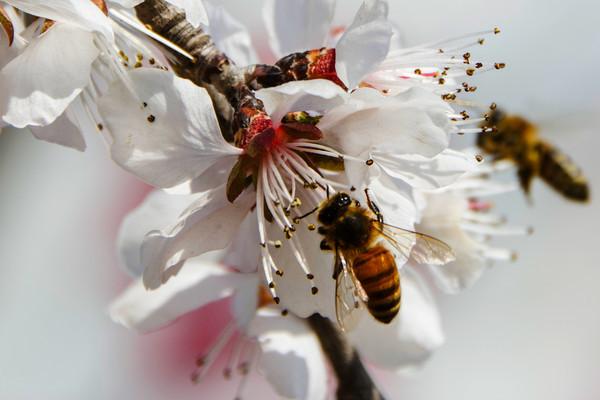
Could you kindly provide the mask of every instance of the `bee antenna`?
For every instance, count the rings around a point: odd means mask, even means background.
[[[316,206],[315,208],[310,211],[299,217],[295,218],[295,220],[299,221],[311,215],[316,212],[319,208],[319,206]]]
[[[330,187],[328,184],[326,187],[326,194],[328,201],[330,197]]]

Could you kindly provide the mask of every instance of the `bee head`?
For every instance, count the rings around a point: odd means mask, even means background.
[[[346,193],[341,192],[336,194],[325,203],[321,208],[318,215],[318,220],[324,225],[330,225],[334,223],[337,219],[345,213],[347,209],[352,203],[352,198]]]

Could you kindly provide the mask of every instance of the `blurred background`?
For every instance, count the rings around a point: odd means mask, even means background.
[[[399,26],[406,46],[499,26],[504,32],[476,50],[479,58],[507,62],[507,69],[477,78],[477,98],[486,103],[493,101],[540,124],[544,136],[566,152],[584,169],[592,189],[592,203],[582,206],[565,201],[537,180],[533,188],[533,205],[528,205],[520,192],[495,202],[511,223],[535,227],[535,235],[503,242],[519,251],[517,262],[496,265],[471,289],[459,296],[438,296],[448,342],[422,370],[407,378],[380,371],[375,374],[392,399],[431,400],[567,399],[592,400],[600,397],[600,269],[596,254],[600,208],[594,196],[600,186],[600,160],[595,149],[600,148],[600,81],[593,78],[599,59],[598,2],[587,1],[527,0],[484,1],[466,0],[454,2],[431,0],[424,2],[390,1],[391,17]],[[109,321],[106,306],[130,281],[115,257],[114,240],[121,218],[142,199],[148,188],[112,164],[99,137],[88,137],[88,151],[82,154],[35,140],[27,133],[5,131],[0,138],[0,226],[0,399],[166,399],[233,398],[233,390],[224,398],[219,387],[227,384],[216,370],[208,382],[194,387],[188,378],[195,358],[219,332],[197,326],[207,310],[190,314],[165,331],[139,336]],[[258,1],[224,0],[219,2],[249,27],[260,54],[268,54]],[[345,0],[338,3],[337,23],[347,25],[361,1]],[[275,398],[259,380],[259,386],[247,392],[246,398]],[[225,316],[214,310],[216,327],[223,325]]]

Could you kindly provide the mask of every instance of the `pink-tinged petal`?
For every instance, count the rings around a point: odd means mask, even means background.
[[[201,25],[208,26],[209,24],[209,18],[206,10],[202,1],[203,0],[166,0],[170,3],[184,10],[186,14],[186,18],[195,28]]]
[[[116,322],[128,328],[141,332],[148,332],[161,328],[187,313],[224,298],[232,296],[238,288],[243,287],[252,279],[252,275],[235,273],[220,264],[205,260],[199,257],[187,261],[185,267],[180,274],[158,289],[153,291],[148,291],[144,286],[140,278],[134,283],[110,305],[110,317]]]
[[[274,54],[279,58],[295,52],[299,52],[322,47],[328,36],[335,8],[335,0],[266,0],[263,9],[263,18],[269,37],[269,43]]]
[[[109,19],[103,13],[92,1],[72,0],[54,0],[50,1],[28,0],[3,0],[7,3],[23,11],[36,16],[71,25],[72,27],[89,32],[97,32],[103,35],[107,40],[114,41],[114,36]]]
[[[188,206],[200,196],[171,195],[159,190],[150,193],[138,207],[132,211],[123,219],[117,239],[118,254],[122,263],[130,274],[135,277],[140,277],[144,269],[141,259],[141,252],[142,244],[146,234],[151,231],[170,226]]]
[[[480,278],[486,268],[486,260],[480,253],[481,246],[461,228],[461,219],[468,206],[468,202],[465,197],[452,191],[435,192],[428,194],[422,194],[425,200],[425,205],[422,212],[421,220],[417,227],[419,231],[428,234],[446,242],[453,250],[457,260],[442,266],[430,266],[429,268],[438,286],[447,293],[457,293],[469,287]]]
[[[181,215],[177,223],[169,229],[150,232],[146,237],[142,246],[142,262],[145,267],[143,275],[143,281],[147,288],[154,289],[159,287],[180,270],[184,262],[189,258],[200,255],[213,250],[219,250],[228,246],[237,232],[241,223],[250,210],[253,204],[253,198],[247,193],[239,197],[234,204],[227,200],[224,185],[203,194]]]
[[[68,147],[81,151],[84,151],[86,147],[85,141],[78,127],[68,118],[66,112],[57,118],[54,122],[49,125],[41,127],[31,126],[30,129],[33,135],[38,139]]]
[[[340,79],[351,89],[357,87],[361,80],[365,76],[384,60],[389,51],[391,38],[393,34],[392,25],[387,21],[388,7],[387,1],[381,0],[365,0],[357,13],[353,22],[344,33],[336,45],[336,70]]]
[[[379,367],[400,371],[420,367],[431,355],[438,348],[444,343],[444,336],[441,325],[441,319],[433,297],[426,285],[422,282],[414,271],[406,267],[401,274],[402,301],[399,313],[389,325],[379,323],[369,316],[362,318],[356,329],[348,335],[360,353],[365,359]]]
[[[325,399],[327,394],[327,372],[324,357],[318,339],[307,325],[301,320],[291,316],[282,317],[277,309],[261,309],[250,325],[249,333],[257,338],[261,350],[259,368],[279,395],[287,398],[301,400],[318,400]]]
[[[265,104],[265,108],[275,122],[279,122],[288,112],[303,111],[314,111],[318,113],[322,113],[338,105],[342,104],[347,96],[346,92],[337,85],[328,80],[318,79],[314,80],[291,82],[272,88],[264,89],[257,91],[256,96]]]
[[[66,24],[55,24],[51,29],[31,42],[22,53],[7,64],[0,72],[0,92],[4,93],[0,98],[0,114],[6,122],[16,127],[35,126],[44,126],[53,123],[89,83],[92,64],[99,54],[93,40],[93,34]]]
[[[220,5],[216,6],[207,1],[206,9],[210,23],[208,30],[217,47],[239,66],[245,66],[257,63],[258,58],[254,50],[249,32],[245,26],[231,15],[227,11],[224,7]]]
[[[412,187],[418,189],[434,189],[446,187],[452,184],[462,177],[467,172],[474,170],[477,164],[475,157],[456,150],[447,149],[431,159],[418,155],[401,155],[385,154],[380,160],[377,153],[372,154],[373,159],[389,176],[407,183]]]
[[[130,91],[119,82],[115,82],[107,94],[99,100],[99,108],[105,123],[113,136],[111,150],[113,159],[124,168],[152,185],[163,188],[172,187],[195,178],[224,158],[240,154],[241,150],[227,143],[223,138],[212,105],[211,99],[205,89],[196,86],[188,80],[176,77],[172,73],[154,69],[139,69],[130,73],[129,77],[138,97],[134,98]]]

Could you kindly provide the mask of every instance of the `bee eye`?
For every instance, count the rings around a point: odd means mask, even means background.
[[[345,207],[351,204],[351,198],[347,194],[343,193],[339,195],[337,199],[337,205],[340,207]]]

